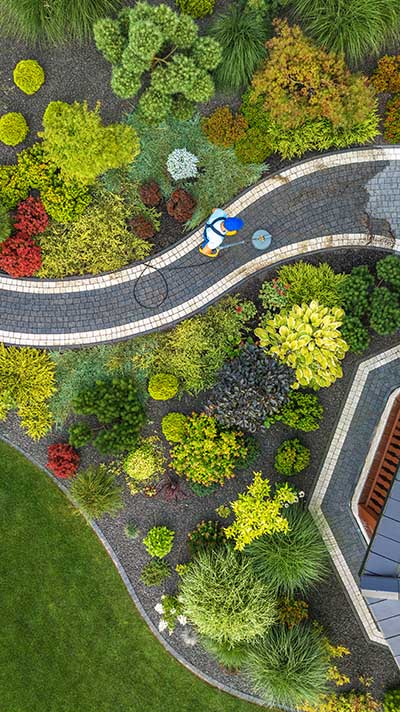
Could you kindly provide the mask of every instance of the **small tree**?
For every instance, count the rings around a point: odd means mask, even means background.
[[[43,145],[45,156],[56,164],[61,170],[62,177],[69,180],[75,179],[84,184],[93,184],[97,176],[112,168],[117,168],[132,162],[139,152],[139,143],[137,135],[133,128],[123,124],[112,124],[108,126],[103,126],[100,114],[100,104],[98,103],[93,111],[89,110],[87,102],[70,104],[59,101],[49,103],[43,117],[44,131],[38,133],[43,139]]]
[[[139,101],[140,110],[149,122],[160,123],[171,111],[180,119],[188,118],[193,114],[195,103],[207,101],[214,94],[214,86],[210,73],[219,63],[222,54],[218,42],[208,37],[199,37],[196,22],[188,15],[179,15],[165,4],[154,6],[139,0],[134,8],[121,10],[116,21],[108,19],[99,20],[94,26],[95,45],[113,65],[111,85],[114,92],[122,98],[133,98],[142,87],[142,77],[145,72],[151,71],[150,86],[143,92]]]
[[[310,120],[324,118],[328,119],[334,127],[349,129],[362,122],[375,111],[376,103],[373,89],[362,76],[350,73],[346,66],[343,58],[318,48],[302,32],[299,26],[290,27],[286,21],[275,20],[276,36],[268,42],[269,58],[262,69],[255,74],[252,84],[251,100],[255,101],[261,94],[265,108],[272,120],[277,121],[284,130],[298,127]]]
[[[236,549],[240,551],[253,541],[264,534],[272,534],[278,532],[286,532],[290,529],[288,522],[282,514],[283,505],[294,503],[297,498],[294,490],[287,483],[278,488],[273,498],[271,498],[271,487],[268,479],[263,479],[260,472],[255,472],[253,482],[247,487],[247,492],[239,494],[238,499],[231,503],[235,516],[233,524],[224,530],[226,537],[234,539]]]

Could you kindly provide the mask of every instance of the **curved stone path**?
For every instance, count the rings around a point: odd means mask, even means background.
[[[201,241],[202,228],[198,229],[175,246],[143,263],[138,263],[117,272],[91,277],[58,280],[14,279],[4,275],[0,276],[0,341],[11,344],[45,347],[68,347],[114,341],[155,330],[172,324],[200,310],[245,279],[268,266],[309,252],[342,247],[377,247],[400,251],[400,208],[398,189],[400,182],[400,146],[378,146],[329,154],[297,164],[281,173],[270,176],[248,190],[229,205],[229,214],[240,214],[246,223],[243,232],[246,243],[222,252],[217,260],[209,260],[198,253],[197,247]],[[271,248],[261,255],[253,249],[249,239],[256,228],[267,228],[274,238]]]

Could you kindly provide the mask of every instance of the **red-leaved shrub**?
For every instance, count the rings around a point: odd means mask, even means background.
[[[30,236],[24,233],[18,233],[9,237],[0,244],[0,269],[14,277],[28,277],[33,275],[41,268],[41,249]]]
[[[67,479],[72,477],[75,475],[79,465],[80,459],[79,455],[73,447],[67,443],[56,443],[48,447],[48,458],[47,467],[53,472],[56,477],[63,479]]]
[[[150,181],[150,182],[143,184],[139,189],[140,198],[145,205],[149,207],[153,207],[159,204],[161,200],[162,195],[160,189],[158,185],[155,181]]]
[[[131,219],[129,222],[132,232],[134,232],[137,237],[144,239],[148,239],[154,237],[156,230],[155,232],[154,226],[151,220],[141,215],[138,215]]]
[[[196,203],[195,199],[184,189],[179,188],[172,193],[166,204],[167,208],[168,214],[174,218],[179,222],[185,222],[192,217]]]
[[[44,232],[49,222],[49,218],[40,199],[32,197],[28,197],[27,199],[19,203],[16,212],[14,222],[14,229],[17,231],[22,232],[31,237],[40,233]]]

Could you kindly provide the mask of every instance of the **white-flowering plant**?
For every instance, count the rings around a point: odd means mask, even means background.
[[[174,150],[168,155],[167,162],[167,169],[172,178],[176,181],[183,180],[196,177],[198,172],[197,166],[199,159],[185,148],[179,148]]]
[[[162,595],[161,602],[156,604],[154,608],[161,616],[158,626],[159,631],[162,632],[168,628],[170,634],[172,634],[176,626],[176,622],[179,622],[184,627],[187,623],[186,616],[183,615],[183,607],[181,602],[178,597],[170,595]]]

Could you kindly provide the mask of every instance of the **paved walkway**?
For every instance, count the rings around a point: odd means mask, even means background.
[[[15,279],[0,276],[0,342],[46,347],[86,345],[123,339],[170,325],[198,311],[258,271],[284,260],[310,252],[338,247],[380,247],[400,251],[400,203],[398,197],[398,187],[400,183],[400,146],[381,146],[340,152],[299,163],[278,175],[273,175],[247,191],[229,206],[230,214],[240,214],[245,222],[244,237],[248,238],[246,244],[223,251],[217,260],[212,261],[199,255],[197,247],[201,240],[201,228],[169,250],[143,263],[112,273],[94,277],[59,280]],[[251,246],[250,238],[255,229],[267,228],[273,236],[272,247],[265,253],[257,253]]]

